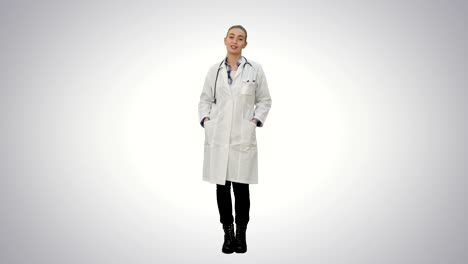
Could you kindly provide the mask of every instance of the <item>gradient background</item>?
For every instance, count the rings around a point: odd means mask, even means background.
[[[466,263],[468,258],[467,179],[468,166],[467,21],[468,3],[464,1],[91,1],[3,1],[0,5],[0,85],[1,143],[0,154],[0,262],[5,264],[28,263],[279,263],[425,263]],[[235,23],[247,27],[249,44],[242,54],[263,65],[274,103],[264,127],[257,129],[259,149],[259,185],[251,185],[251,219],[247,233],[248,253],[225,255],[221,253],[223,235],[216,204],[215,186],[202,181],[203,131],[198,122],[198,102],[207,69],[226,55],[223,41],[227,28]]]

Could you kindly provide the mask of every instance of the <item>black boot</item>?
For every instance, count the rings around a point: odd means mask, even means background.
[[[232,224],[228,225],[223,225],[224,235],[224,242],[222,248],[222,252],[228,254],[232,253],[234,252],[235,242],[234,229],[234,225]]]
[[[236,239],[235,252],[238,253],[245,253],[247,250],[246,238],[246,234],[247,224],[243,225],[236,224]]]

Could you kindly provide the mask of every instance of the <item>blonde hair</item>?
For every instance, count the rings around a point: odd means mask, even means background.
[[[230,30],[234,28],[237,28],[242,30],[243,32],[244,30],[245,36],[245,40],[247,40],[247,32],[245,28],[241,25],[234,25],[230,27],[227,32],[226,35],[227,36]]]

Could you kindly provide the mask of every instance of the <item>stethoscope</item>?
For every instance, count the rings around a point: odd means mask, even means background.
[[[223,61],[219,64],[215,80],[214,89],[213,103],[216,104],[216,97],[217,81],[219,74],[219,72],[222,67],[221,68],[222,64],[226,61],[225,60],[224,58]],[[242,56],[245,60],[245,62],[243,66],[243,72],[244,72],[245,67],[247,64],[251,67],[253,68],[252,64],[249,62],[247,60],[244,56]],[[255,78],[252,78],[252,82],[255,82]],[[250,81],[250,77],[247,81],[248,82]]]

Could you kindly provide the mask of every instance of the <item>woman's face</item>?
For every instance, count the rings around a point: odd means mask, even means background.
[[[242,30],[238,28],[234,28],[229,31],[227,35],[224,39],[224,42],[226,46],[227,52],[234,55],[239,55],[246,46],[247,44],[245,37],[245,32]]]

